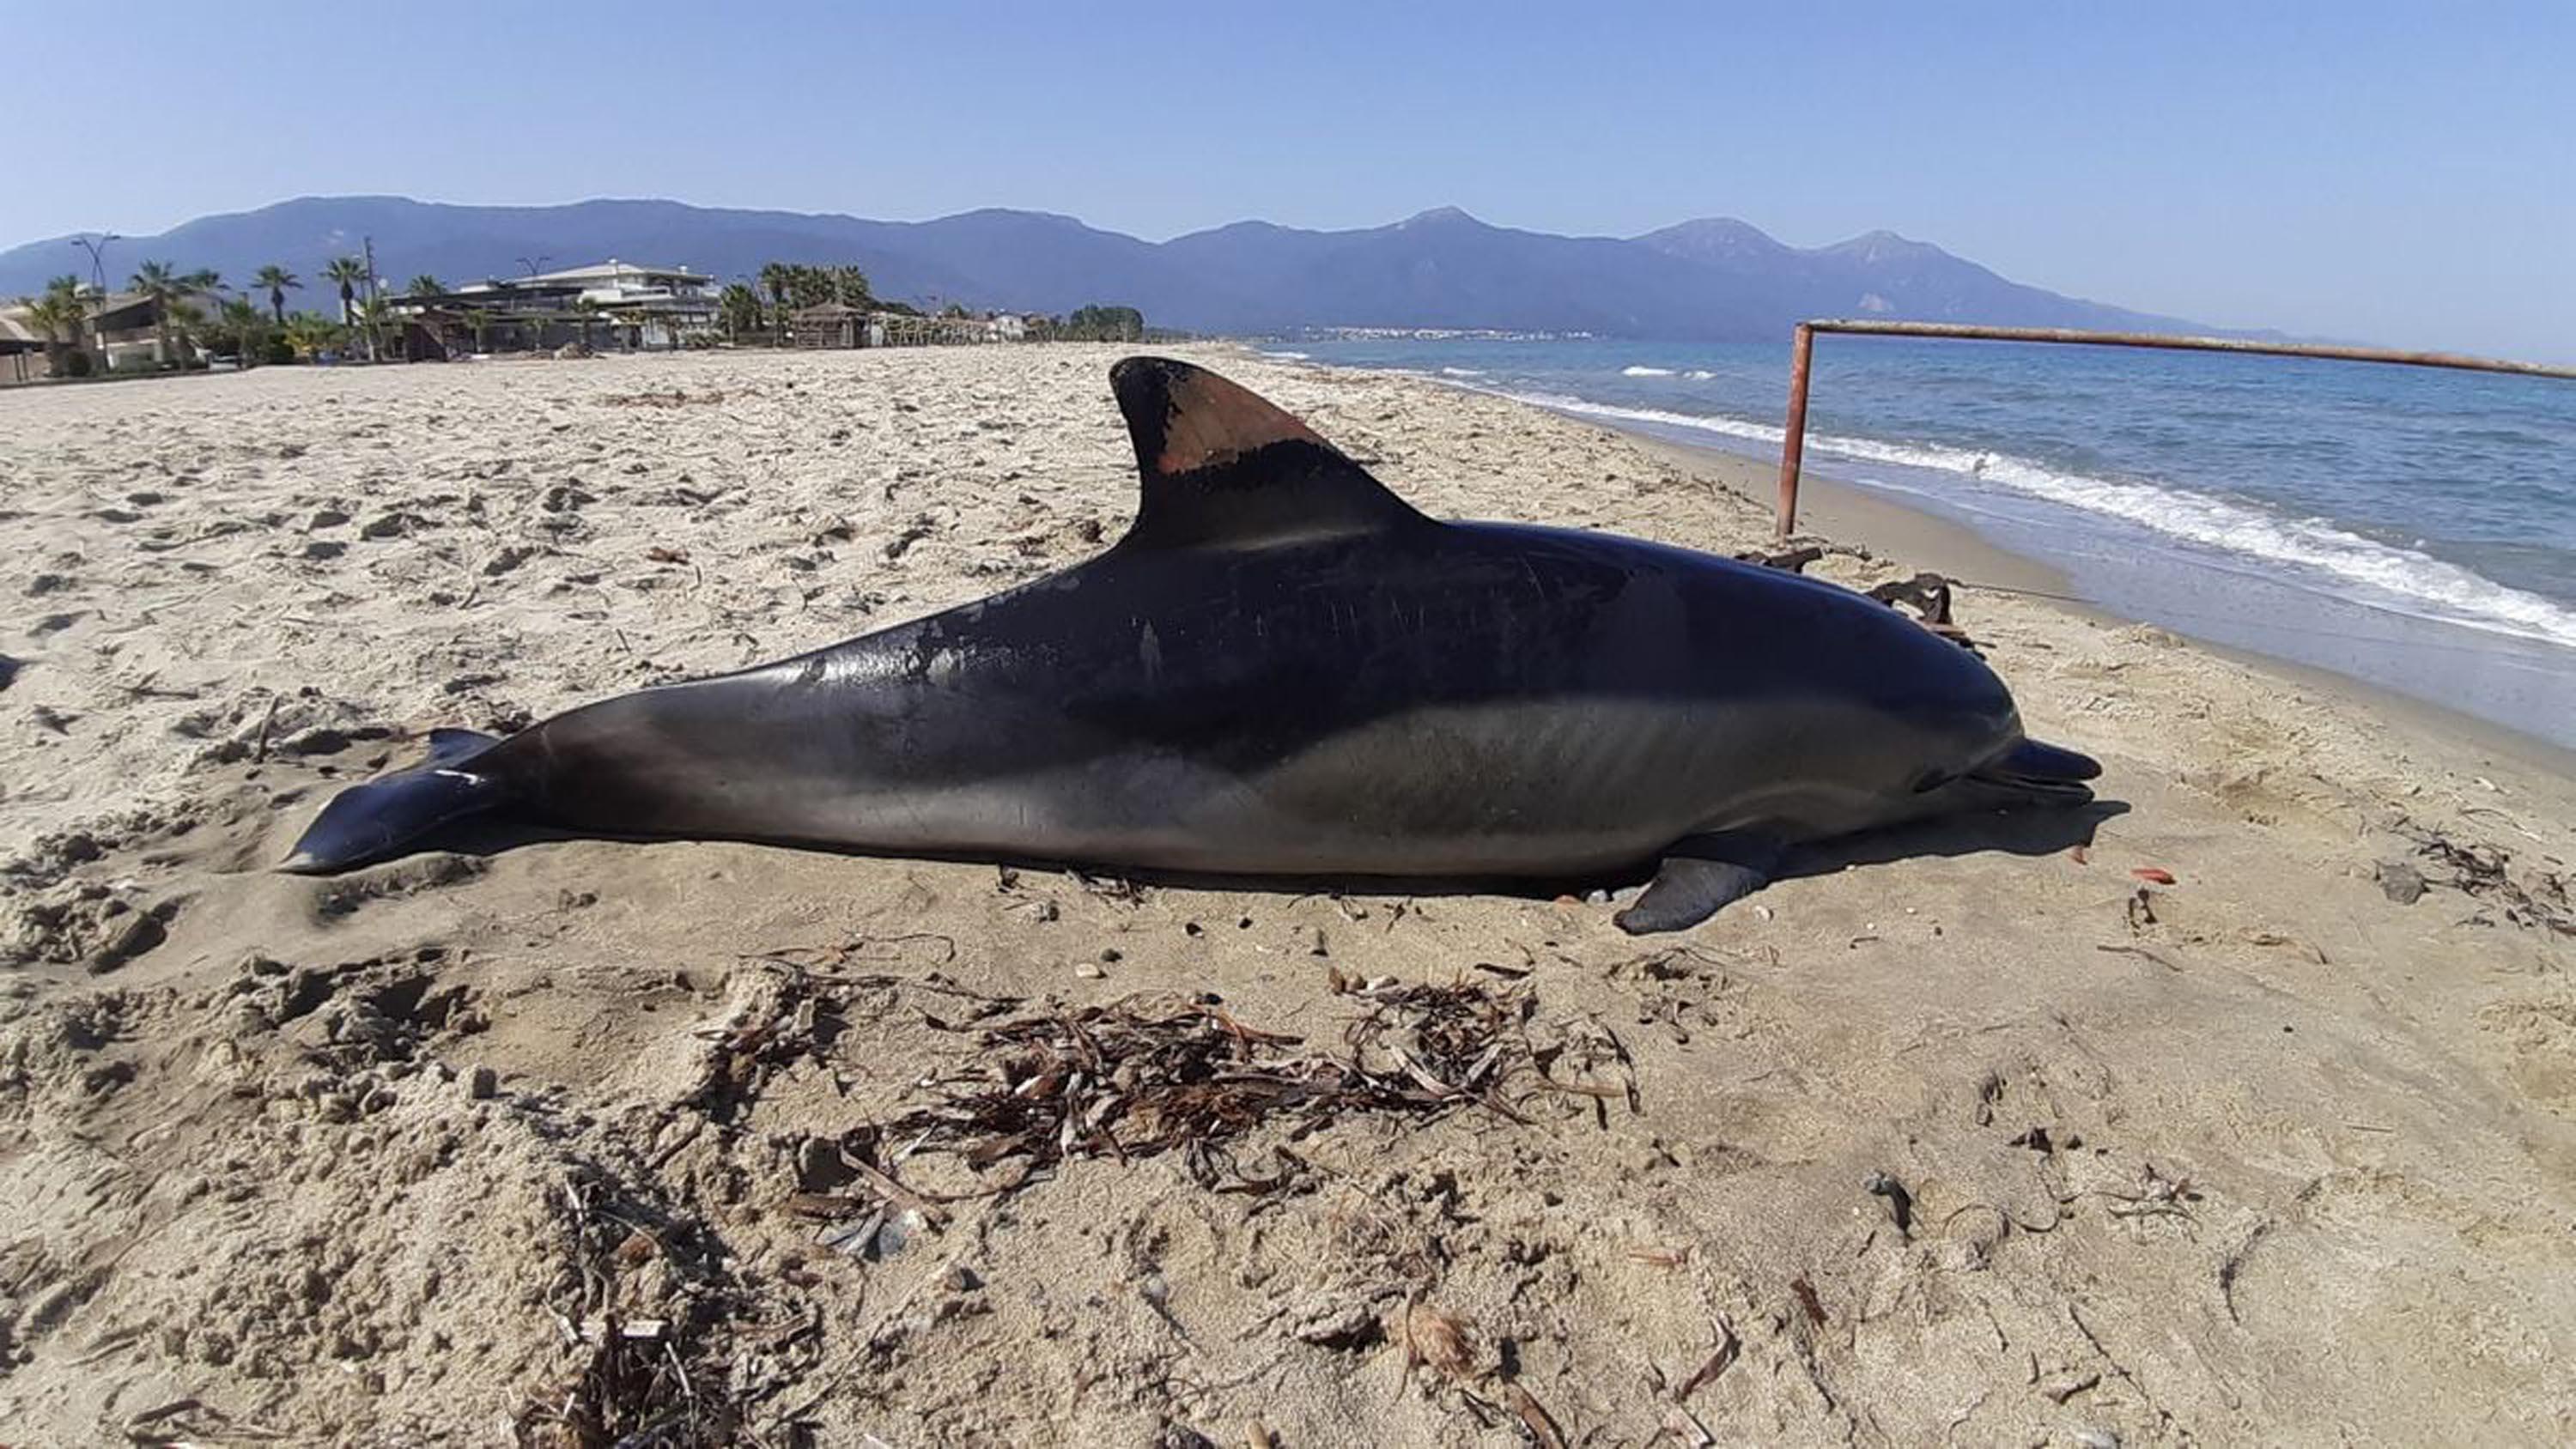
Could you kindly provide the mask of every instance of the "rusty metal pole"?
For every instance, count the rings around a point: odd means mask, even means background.
[[[1788,406],[1784,427],[1777,505],[1777,538],[1784,543],[1794,533],[1804,443],[1814,329],[1803,322],[1794,329],[1792,365]]]

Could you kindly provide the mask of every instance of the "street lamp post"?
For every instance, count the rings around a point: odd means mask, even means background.
[[[72,244],[88,253],[92,263],[93,283],[93,346],[104,355],[104,346],[102,322],[107,298],[103,254],[107,245],[122,238],[119,234],[101,233],[93,238],[73,237]]]

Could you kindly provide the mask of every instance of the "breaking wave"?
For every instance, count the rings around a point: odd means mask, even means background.
[[[1622,369],[1622,375],[1632,377],[1667,377],[1675,375],[1673,369],[1651,367],[1639,365],[1631,365]]]
[[[2224,498],[2149,482],[2076,474],[2011,454],[1810,433],[1809,453],[1962,475],[2001,489],[2132,523],[2185,542],[2283,563],[2367,589],[2406,613],[2576,648],[2576,610],[2420,552],[2366,538],[2317,519],[2296,518]],[[1596,403],[1556,394],[1507,394],[1522,401],[1566,413],[1697,431],[1776,446],[1784,436],[1781,427],[1744,420]]]

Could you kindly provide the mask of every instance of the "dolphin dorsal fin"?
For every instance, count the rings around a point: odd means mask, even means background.
[[[1222,376],[1183,362],[1142,356],[1123,359],[1111,369],[1111,384],[1131,435],[1140,473],[1141,497],[1137,519],[1120,546],[1141,548],[1225,545],[1255,546],[1427,525],[1430,521],[1295,417]]]

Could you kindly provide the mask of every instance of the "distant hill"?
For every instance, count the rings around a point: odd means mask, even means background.
[[[450,283],[524,272],[523,259],[552,269],[611,259],[685,267],[730,281],[771,260],[854,264],[866,270],[880,295],[925,303],[1060,313],[1091,303],[1135,305],[1156,325],[1218,333],[1276,332],[1307,326],[1492,328],[1696,340],[1776,339],[1799,317],[1855,315],[2027,325],[2205,330],[2192,323],[2120,309],[2015,283],[1937,247],[1878,231],[1815,250],[1788,247],[1741,220],[1692,220],[1635,238],[1571,237],[1491,226],[1451,207],[1383,227],[1315,232],[1250,220],[1154,244],[1051,214],[990,208],[912,224],[838,215],[703,208],[662,200],[598,200],[544,207],[463,206],[364,196],[309,198],[191,221],[159,236],[123,238],[109,255],[118,280],[143,258],[214,270],[238,286],[263,264],[280,262],[308,281],[289,305],[327,310],[335,303],[318,278],[325,262],[374,237],[379,272],[393,284],[425,271]],[[0,298],[34,290],[83,261],[61,237],[0,251]]]

